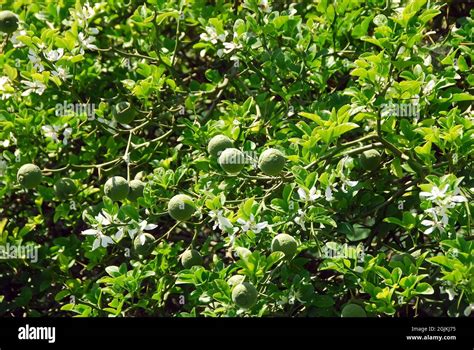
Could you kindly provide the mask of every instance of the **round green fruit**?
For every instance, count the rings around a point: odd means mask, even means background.
[[[239,307],[244,309],[248,309],[254,306],[257,300],[257,291],[253,285],[247,282],[243,282],[235,286],[232,291],[232,299],[235,304]]]
[[[209,141],[207,149],[209,154],[214,157],[219,157],[222,152],[226,149],[234,147],[233,146],[233,142],[231,139],[224,135],[216,135]]]
[[[193,266],[197,266],[202,265],[203,261],[202,257],[198,251],[194,249],[188,249],[182,254],[181,258],[181,262],[184,268],[189,269]]]
[[[219,164],[223,170],[229,174],[233,174],[233,175],[237,174],[244,168],[245,162],[244,154],[239,150],[235,148],[227,148],[220,155],[218,160]]]
[[[231,277],[230,277],[227,282],[232,287],[237,285],[243,283],[245,276],[241,275],[235,275]]]
[[[131,180],[129,184],[129,191],[128,196],[127,198],[131,201],[136,201],[138,198],[143,196],[144,186],[145,188],[145,183],[139,180],[134,179],[136,180]]]
[[[285,165],[286,161],[285,157],[282,152],[276,149],[271,148],[266,150],[260,155],[258,165],[261,171],[265,174],[269,176],[276,176],[280,174],[283,169]]]
[[[18,29],[18,20],[19,22],[17,15],[10,11],[0,11],[0,32],[4,32],[5,33],[10,34],[14,32]]]
[[[116,121],[122,124],[130,124],[135,118],[137,114],[136,110],[135,109],[130,103],[126,101],[123,101],[116,104],[113,109],[113,115]]]
[[[65,199],[75,193],[77,189],[76,185],[72,179],[68,178],[62,178],[58,180],[57,180],[55,184],[54,183],[54,188],[56,196],[60,199]]]
[[[360,305],[351,303],[350,304],[346,304],[343,308],[341,313],[341,317],[365,317],[367,316],[365,311]]]
[[[104,191],[105,195],[112,199],[113,201],[117,201],[122,200],[126,198],[129,192],[129,186],[127,180],[124,178],[119,176],[115,176],[108,179],[104,187]]]
[[[376,169],[379,165],[381,161],[381,157],[380,153],[376,150],[375,149],[371,149],[366,151],[361,154],[360,159],[360,163],[363,169],[369,171]]]
[[[292,258],[296,253],[298,245],[295,239],[291,236],[287,234],[277,234],[279,235],[275,236],[272,242],[271,247],[272,252],[279,251],[283,252],[287,258]]]
[[[388,21],[387,17],[383,14],[378,14],[380,15],[375,16],[373,20],[373,22],[376,26],[380,27],[381,26],[385,26],[388,22]]]
[[[146,257],[150,255],[153,251],[155,246],[154,241],[155,243],[155,239],[154,236],[148,233],[142,233],[135,237],[133,244],[135,254],[142,257]]]
[[[196,209],[193,200],[188,196],[183,194],[179,194],[171,198],[168,204],[168,212],[170,216],[174,219],[178,221],[186,221],[190,219],[194,213]]]
[[[25,164],[21,166],[17,173],[17,180],[21,185],[21,186],[25,188],[30,189],[34,188],[40,184],[42,180],[42,173],[41,169],[37,166],[33,164]]]

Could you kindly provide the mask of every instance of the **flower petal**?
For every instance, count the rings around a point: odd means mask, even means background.
[[[100,233],[100,231],[93,229],[88,229],[86,230],[81,232],[82,235],[96,235]]]

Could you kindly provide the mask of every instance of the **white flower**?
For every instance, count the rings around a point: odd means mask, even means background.
[[[77,37],[80,46],[79,48],[79,52],[82,54],[84,54],[84,49],[94,50],[98,50],[98,47],[93,44],[92,43],[97,39],[93,36],[86,37],[86,35],[82,32],[81,31],[78,35],[78,39]]]
[[[218,226],[222,232],[226,231],[227,232],[231,229],[233,229],[233,226],[229,219],[227,219],[224,215],[223,217],[223,212],[222,210],[216,211],[218,212],[210,210],[209,215],[211,217],[211,221],[215,223],[213,227],[214,231]]]
[[[69,127],[65,129],[63,133],[63,144],[66,145],[67,145],[69,137],[71,136],[72,132],[72,128]]]
[[[82,10],[75,13],[78,15],[78,18],[85,22],[87,22],[87,20],[91,18],[95,15],[95,11],[90,5],[87,1],[82,8]]]
[[[294,222],[299,225],[300,225],[303,230],[306,230],[305,223],[305,218],[306,212],[300,209],[298,211],[298,215],[300,216],[295,217]]]
[[[332,201],[336,198],[333,196],[333,192],[330,186],[327,186],[326,190],[325,191],[325,197],[327,201]]]
[[[309,191],[309,193],[303,188],[300,187],[297,191],[298,194],[301,200],[308,202],[314,201],[319,198],[321,197],[321,192],[318,190],[313,186]]]
[[[1,99],[3,100],[7,99],[11,97],[11,93],[7,93],[6,91],[11,91],[12,88],[10,84],[11,84],[9,77],[5,76],[1,76],[0,79],[0,85]]]
[[[217,29],[212,26],[206,26],[205,31],[206,29],[206,33],[202,33],[200,36],[201,40],[208,41],[214,44],[215,44],[219,41],[224,42],[228,34],[227,30],[222,34],[218,35],[216,30]]]
[[[463,313],[465,315],[463,316],[469,317],[474,309],[474,303],[469,304],[465,309]]]
[[[16,149],[14,153],[15,157],[15,161],[18,162],[20,162],[21,158],[21,153],[20,149]]]
[[[17,140],[11,131],[9,134],[9,138],[5,139],[1,144],[6,148],[10,146],[11,142],[10,141],[15,145],[17,144]]]
[[[115,221],[116,217],[115,215],[113,216],[102,210],[95,218],[99,225],[103,226],[107,226],[111,224],[111,223]]]
[[[451,302],[457,294],[457,292],[452,287],[446,288],[441,287],[440,290],[443,294],[444,293],[448,294],[448,298]]]
[[[23,36],[27,35],[26,31],[24,30],[18,30],[14,32],[10,38],[10,41],[15,49],[16,48],[24,47],[25,45],[24,43],[18,40],[18,36]]]
[[[219,49],[217,52],[218,57],[222,57],[224,54],[228,54],[235,50],[242,48],[242,45],[234,42],[225,42],[223,43],[224,49]],[[233,61],[234,60],[237,58],[233,57]]]
[[[58,132],[59,128],[58,126],[45,125],[41,127],[46,137],[48,137],[52,139],[53,141],[58,142],[59,142],[58,136]]]
[[[451,204],[458,203],[467,202],[467,198],[465,196],[459,195],[460,191],[459,188],[456,188],[453,193],[453,194],[448,196],[447,199]]]
[[[422,220],[421,224],[428,227],[424,232],[424,234],[428,235],[432,233],[437,228],[440,232],[444,232],[444,226],[447,225],[448,221],[448,217],[444,214],[441,220],[439,220],[435,210],[434,209],[425,210],[433,215],[433,220]]]
[[[131,238],[133,239],[136,234],[138,234],[140,238],[139,239],[142,245],[144,244],[145,240],[145,236],[143,235],[144,231],[152,230],[159,226],[154,224],[150,224],[145,220],[144,220],[139,223],[138,222],[138,226],[132,229],[129,229],[128,232]]]
[[[67,124],[65,124],[61,127],[55,124],[55,126],[47,125],[42,126],[41,130],[42,129],[45,135],[45,137],[49,137],[50,138],[55,142],[60,142],[59,137],[59,132],[62,128],[66,127],[64,131],[63,132],[63,138],[62,143],[67,146],[68,140],[69,138],[72,133],[72,128],[68,127],[67,128]]]
[[[44,53],[45,58],[49,60],[50,61],[55,62],[62,58],[64,54],[64,49],[62,48],[60,48],[56,50],[51,50],[47,52]]]
[[[449,187],[447,184],[442,190],[437,187],[438,186],[433,186],[431,192],[420,192],[420,196],[422,197],[426,197],[428,201],[435,201],[441,199],[443,199],[446,195],[446,191],[447,191]]]
[[[87,1],[82,8],[78,9],[70,9],[70,13],[77,21],[80,27],[86,27],[88,23],[88,19],[92,18],[96,13],[96,9],[98,9],[100,5],[100,3],[95,5],[93,9],[90,5]],[[69,21],[66,22],[70,25],[72,25],[73,24]]]
[[[39,81],[35,80],[33,81],[21,80],[21,84],[22,82],[28,88],[20,95],[25,96],[27,96],[33,93],[40,95],[42,95],[46,89],[46,85]]]
[[[294,16],[297,12],[297,9],[295,9],[296,4],[297,5],[296,3],[292,3],[291,5],[290,3],[289,10],[289,15],[290,17]]]
[[[357,185],[358,183],[358,181],[352,181],[344,177],[343,179],[342,177],[342,183],[341,190],[343,193],[347,193],[346,186],[353,187]]]
[[[88,31],[89,35],[96,36],[98,33],[99,35],[99,30],[96,28],[89,28],[88,30],[87,28],[87,33]]]
[[[111,237],[104,235],[100,230],[94,229],[89,229],[81,232],[82,235],[93,235],[97,236],[93,243],[92,250],[94,250],[101,246],[105,248],[110,244],[113,244],[114,242]]]
[[[264,12],[266,13],[270,13],[273,7],[269,6],[268,0],[261,0],[259,4],[260,9]]]
[[[114,237],[115,240],[118,241],[123,237],[126,231],[126,228],[122,227],[120,227],[115,234]]]
[[[243,226],[241,227],[244,232],[251,231],[252,231],[257,234],[259,233],[268,226],[268,222],[266,222],[256,223],[255,218],[253,214],[251,214],[249,219],[250,220],[246,221],[241,218],[240,218],[236,221]]]
[[[55,67],[55,69],[51,72],[53,76],[55,76],[64,81],[72,77],[71,73],[70,75],[67,69],[59,66],[60,67]]]
[[[7,84],[10,84],[10,80],[9,77],[5,76],[1,76],[0,79],[0,91],[5,91],[5,88]]]
[[[29,49],[28,56],[28,58],[33,65],[34,68],[39,72],[40,72],[44,71],[44,67],[41,62],[41,58],[38,56],[36,52],[31,49]]]
[[[93,243],[92,250],[96,249],[100,246],[104,247],[104,248],[111,244],[115,243],[111,237],[107,236],[102,232],[102,228],[111,224],[116,220],[116,215],[113,216],[102,210],[94,219],[98,222],[91,225],[94,228],[82,231],[81,235],[94,235],[97,237]]]

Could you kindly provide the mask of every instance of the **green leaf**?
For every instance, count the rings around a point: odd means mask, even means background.
[[[430,284],[423,282],[424,283],[420,283],[416,286],[415,290],[417,294],[429,295],[434,294],[434,291]]]
[[[326,295],[315,295],[313,301],[313,303],[316,307],[321,308],[327,308],[333,306],[335,303],[334,299],[330,296]]]

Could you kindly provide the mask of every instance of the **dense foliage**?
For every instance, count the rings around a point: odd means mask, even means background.
[[[465,2],[373,0],[267,1],[176,0],[28,1],[1,1],[0,23],[0,243],[0,314],[14,316],[337,316],[469,316],[474,307],[473,178],[474,121],[472,106],[474,13]]]

